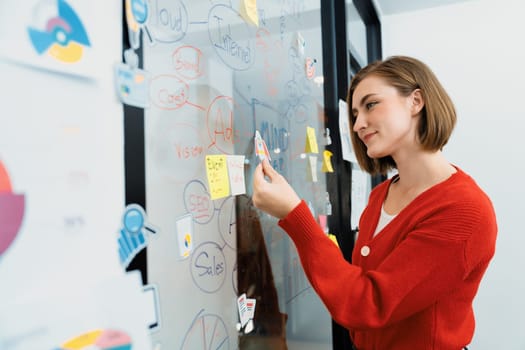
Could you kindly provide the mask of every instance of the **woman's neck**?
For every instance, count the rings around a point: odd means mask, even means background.
[[[405,161],[396,161],[399,177],[399,181],[395,184],[401,188],[412,189],[416,188],[421,189],[425,189],[445,180],[457,171],[445,158],[440,151],[436,152],[420,152]]]

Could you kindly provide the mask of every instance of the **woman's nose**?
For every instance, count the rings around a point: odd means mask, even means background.
[[[364,118],[361,116],[356,116],[354,121],[353,130],[355,132],[357,132],[365,127],[366,125]]]

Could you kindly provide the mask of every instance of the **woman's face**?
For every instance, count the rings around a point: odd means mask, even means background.
[[[354,91],[352,101],[353,130],[367,147],[367,155],[371,158],[381,158],[389,155],[395,158],[395,154],[408,147],[412,148],[417,145],[417,137],[416,133],[418,116],[421,108],[415,108],[415,104],[422,102],[420,93],[416,90],[406,97],[400,95],[395,87],[390,85],[382,78],[371,75],[362,80]]]

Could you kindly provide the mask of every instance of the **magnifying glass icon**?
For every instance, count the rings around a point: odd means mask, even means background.
[[[145,213],[143,209],[137,205],[134,204],[127,206],[123,216],[123,225],[126,231],[127,231],[131,234],[137,234],[141,233],[142,229],[145,229],[150,232],[154,234],[156,233],[156,230],[146,224],[145,219]]]

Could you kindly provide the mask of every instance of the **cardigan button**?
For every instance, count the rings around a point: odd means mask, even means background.
[[[370,254],[370,247],[366,245],[364,245],[361,249],[360,251],[362,256],[366,257],[367,256]]]

